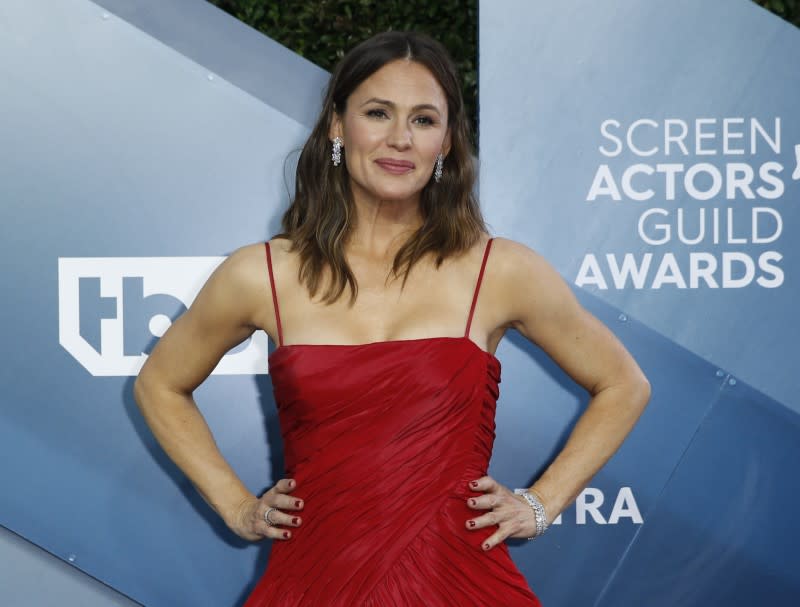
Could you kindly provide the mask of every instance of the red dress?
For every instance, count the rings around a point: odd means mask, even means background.
[[[486,475],[493,444],[495,408],[500,378],[500,362],[469,339],[469,329],[492,240],[486,247],[464,335],[350,345],[283,345],[277,296],[272,282],[280,346],[270,355],[269,364],[285,450],[286,476],[297,480],[295,495],[304,499],[303,522],[288,541],[273,541],[267,569],[244,607],[343,606],[398,607],[541,606],[512,561],[505,543],[483,552],[480,545],[496,528],[469,531],[464,523],[479,514],[465,505],[468,497],[482,495],[469,489],[469,481]],[[271,259],[267,245],[267,258],[272,281]]]

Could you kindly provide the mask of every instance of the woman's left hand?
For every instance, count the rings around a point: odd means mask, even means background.
[[[469,530],[476,530],[492,526],[498,526],[497,530],[480,545],[485,552],[510,537],[519,538],[527,538],[533,536],[536,530],[536,520],[534,511],[523,497],[515,494],[507,488],[488,475],[469,483],[469,488],[474,491],[484,491],[484,495],[467,499],[467,505],[470,509],[488,512],[467,520],[465,524]]]

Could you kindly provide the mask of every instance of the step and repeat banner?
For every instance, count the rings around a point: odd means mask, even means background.
[[[800,294],[800,115],[800,79],[794,66],[781,58],[800,57],[800,31],[747,0],[679,0],[667,3],[638,3],[616,0],[591,5],[575,0],[554,4],[506,0],[480,14],[481,192],[488,217],[496,228],[526,242],[546,256],[571,283],[628,312],[666,336],[800,413],[798,384],[787,380],[794,372],[800,329],[795,302]]]
[[[617,317],[599,314],[638,357],[653,384],[653,400],[627,443],[590,484],[598,489],[579,498],[560,528],[515,553],[545,605],[791,605],[800,597],[800,557],[788,541],[780,511],[800,497],[800,484],[789,472],[799,460],[800,400],[796,370],[800,326],[796,303],[800,293],[800,83],[795,66],[781,58],[800,57],[800,31],[747,0],[651,3],[625,1],[548,3],[507,0],[480,5],[480,195],[488,220],[495,230],[527,244],[549,260],[593,311],[599,301],[619,309]],[[515,371],[504,393],[504,413],[520,422],[529,408],[536,445],[527,459],[550,461],[574,412],[522,381],[526,345],[511,342],[502,353]],[[651,330],[648,337],[630,329],[632,319]],[[531,431],[515,425],[513,443]],[[598,516],[586,517],[587,504],[596,503]]]
[[[789,301],[797,294],[797,207],[798,82],[772,58],[799,55],[799,33],[745,0],[733,2],[675,2],[666,7],[613,0],[599,8],[589,3],[491,2],[481,14],[481,198],[494,233],[522,241],[551,259],[586,307],[613,330],[637,358],[653,384],[653,400],[627,442],[541,539],[512,543],[513,557],[545,605],[571,606],[755,604],[787,605],[800,594],[800,561],[788,538],[800,536],[800,523],[774,514],[800,495],[799,483],[785,473],[787,463],[800,461],[800,428],[792,372],[797,325]],[[132,398],[133,379],[159,336],[189,305],[208,274],[234,249],[276,233],[295,152],[308,134],[326,77],[320,70],[200,0],[9,2],[0,5],[0,201],[3,267],[0,423],[0,523],[148,607],[240,605],[266,565],[270,544],[247,544],[228,531],[152,438]],[[532,482],[555,456],[589,398],[536,347],[511,333],[497,352],[504,368],[491,473],[510,487]],[[283,476],[280,435],[266,362],[267,338],[258,333],[229,353],[195,395],[223,453],[254,493]]]
[[[210,272],[236,247],[263,240],[277,230],[280,209],[288,202],[283,170],[307,135],[308,125],[241,88],[120,17],[108,7],[83,0],[40,1],[14,0],[0,2],[0,202],[3,268],[0,433],[0,523],[148,607],[236,605],[265,566],[269,545],[242,542],[226,528],[154,441],[131,395],[134,378],[159,335],[186,309]],[[262,492],[281,472],[279,432],[267,368],[267,337],[259,332],[228,354],[195,396],[226,457],[253,491]],[[205,2],[195,0],[173,14],[175,3],[126,3],[157,22],[161,9],[171,20],[157,23],[163,33],[182,25],[193,32],[196,47],[215,44],[214,32],[226,34],[217,53],[233,66],[242,65],[236,50],[246,41],[235,20]],[[255,73],[263,62],[296,70],[294,54],[273,43],[249,49],[248,66]],[[271,85],[280,102],[291,80],[288,76]],[[314,83],[321,70],[307,64],[304,80]]]

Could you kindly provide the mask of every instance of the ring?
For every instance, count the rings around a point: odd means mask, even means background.
[[[269,509],[265,511],[264,515],[264,519],[266,523],[270,526],[275,526],[276,524],[275,522],[271,520],[270,515],[270,514],[273,510],[277,510],[276,508],[272,507],[269,508]]]

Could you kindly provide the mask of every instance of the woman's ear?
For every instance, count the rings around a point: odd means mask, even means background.
[[[451,147],[451,131],[449,127],[447,128],[446,134],[441,147],[443,156],[447,156],[449,154]]]
[[[331,120],[328,137],[330,141],[337,137],[343,138],[343,134],[342,123],[341,119],[338,113],[334,110]]]

